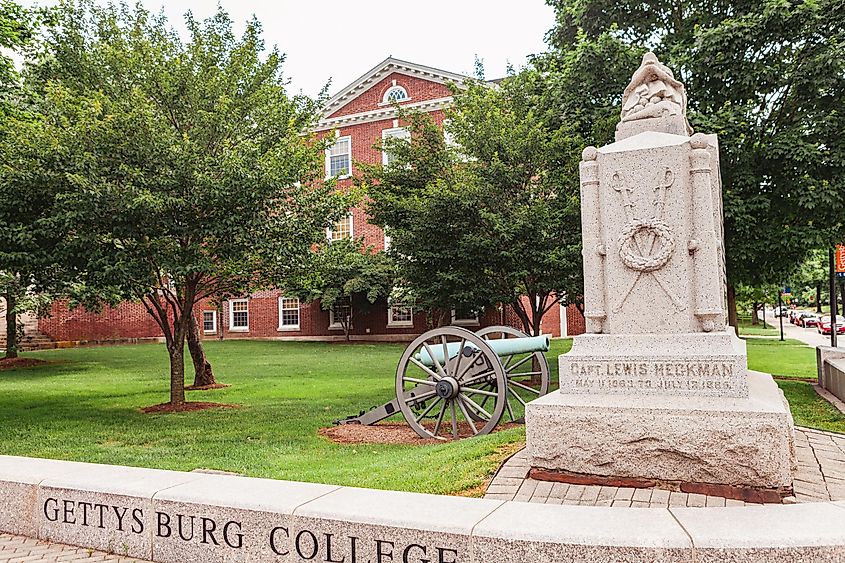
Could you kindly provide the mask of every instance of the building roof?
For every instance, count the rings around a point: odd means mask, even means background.
[[[389,107],[382,108],[376,112],[365,112],[361,114],[354,114],[331,118],[332,115],[390,74],[398,73],[442,84],[454,83],[460,84],[472,78],[467,76],[394,58],[389,56],[357,79],[342,89],[327,101],[323,111],[323,115],[315,130],[324,130],[353,122],[369,121],[388,118],[395,113],[395,108]],[[428,100],[417,109],[430,110],[447,105],[451,102],[451,97],[435,100]],[[409,106],[415,107],[419,104],[409,104]]]

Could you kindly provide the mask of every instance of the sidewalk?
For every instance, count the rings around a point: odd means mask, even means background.
[[[811,328],[802,328],[791,324],[786,316],[783,319],[784,337],[801,341],[814,348],[818,346],[830,346],[830,335],[823,335],[819,333],[815,327]],[[778,331],[780,319],[773,316],[773,311],[766,310],[766,322]],[[837,343],[839,348],[845,348],[845,335],[838,335]]]
[[[95,550],[51,543],[30,538],[0,533],[0,563],[82,562],[149,563],[138,559],[106,554]]]

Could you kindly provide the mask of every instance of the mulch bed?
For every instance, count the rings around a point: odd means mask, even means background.
[[[185,387],[185,391],[193,391],[212,390],[221,389],[231,387],[231,385],[229,384],[216,383],[211,385],[199,386],[193,386],[193,385]]]
[[[145,414],[159,414],[181,412],[191,412],[217,408],[240,408],[240,405],[234,404],[227,404],[211,402],[186,402],[179,405],[174,405],[170,403],[164,403],[147,407],[141,408],[140,411]]]
[[[387,423],[368,426],[357,424],[345,424],[320,429],[319,434],[338,444],[364,444],[423,445],[443,443],[443,440],[430,438],[426,439],[420,438],[411,427],[403,423]],[[463,438],[470,437],[472,432],[467,422],[459,422],[459,436]],[[520,425],[515,423],[498,424],[493,433]],[[448,438],[451,439],[451,429]]]
[[[23,368],[27,368],[49,364],[50,362],[43,360],[31,358],[22,358],[18,358],[0,359],[0,371]]]

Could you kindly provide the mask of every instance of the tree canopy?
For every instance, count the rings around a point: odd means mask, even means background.
[[[755,285],[782,282],[813,248],[825,247],[845,237],[845,144],[840,133],[845,123],[845,11],[837,0],[782,2],[778,0],[677,2],[616,0],[547,0],[556,10],[556,25],[546,36],[554,50],[534,61],[559,86],[547,103],[558,106],[560,119],[578,124],[590,144],[600,145],[612,141],[611,123],[617,120],[621,93],[642,53],[650,49],[685,82],[689,96],[690,122],[697,131],[719,134],[724,200],[728,282]]]
[[[567,156],[579,149],[581,138],[551,115],[541,102],[547,94],[548,83],[539,72],[528,70],[502,80],[496,87],[476,80],[454,89],[454,106],[447,112],[446,133],[449,143],[428,116],[411,117],[411,143],[396,139],[386,149],[395,155],[389,166],[365,166],[365,179],[371,200],[369,208],[376,223],[386,226],[391,238],[391,251],[398,259],[404,277],[427,307],[448,311],[453,308],[477,309],[502,303],[512,306],[527,332],[539,333],[541,316],[559,302],[579,302],[582,290],[577,170],[577,161]]]
[[[38,126],[30,131],[33,150],[24,156],[39,164],[28,167],[32,183],[60,182],[61,207],[78,224],[69,242],[82,274],[78,297],[86,303],[130,299],[141,300],[164,334],[171,362],[171,404],[184,403],[183,348],[195,305],[204,299],[246,295],[259,287],[277,285],[304,256],[346,204],[320,176],[323,145],[304,133],[315,117],[315,103],[309,99],[288,96],[281,70],[283,56],[274,49],[265,51],[259,22],[250,20],[240,38],[233,33],[233,22],[222,9],[204,22],[185,16],[190,38],[184,42],[163,16],[152,16],[141,7],[101,7],[88,1],[63,4],[47,35],[44,55],[26,73],[48,108]],[[49,160],[49,152],[62,155],[60,163]]]

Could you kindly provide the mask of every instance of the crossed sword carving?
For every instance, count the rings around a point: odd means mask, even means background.
[[[654,189],[655,193],[655,198],[653,202],[656,208],[655,218],[662,221],[667,193],[673,184],[675,179],[674,174],[669,168],[665,168],[657,174],[657,184]],[[634,216],[636,206],[631,197],[633,188],[626,183],[624,176],[621,172],[616,171],[611,178],[612,188],[622,196],[626,219],[629,224],[638,219]],[[658,274],[658,270],[649,272],[663,291],[669,298],[677,310],[682,310],[686,307],[681,300],[670,292],[665,283]],[[637,283],[645,272],[640,271],[631,283],[620,302],[614,307],[613,312],[617,313],[621,310]],[[632,238],[638,252],[643,256],[651,256],[658,235],[651,234],[647,244],[649,253],[643,254],[639,238],[634,234]]]

